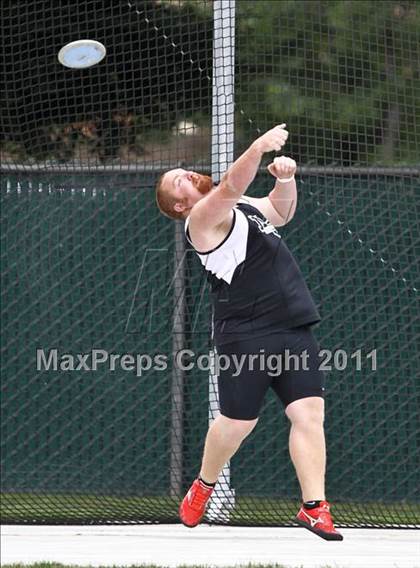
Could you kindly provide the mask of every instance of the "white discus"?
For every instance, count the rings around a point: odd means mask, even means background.
[[[62,65],[70,68],[81,69],[90,67],[100,62],[106,56],[106,49],[104,45],[96,40],[80,39],[67,44],[61,48],[58,54],[58,59]]]

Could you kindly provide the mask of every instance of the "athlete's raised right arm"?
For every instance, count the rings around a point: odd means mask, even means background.
[[[190,213],[190,228],[192,232],[213,230],[230,218],[232,209],[247,189],[255,177],[263,154],[267,152],[280,150],[287,141],[288,133],[285,129],[286,124],[281,124],[268,131],[254,141],[250,146],[229,168],[223,176],[217,188],[212,191],[205,197],[195,204]]]

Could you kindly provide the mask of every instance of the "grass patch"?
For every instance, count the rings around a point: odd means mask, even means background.
[[[178,513],[179,499],[163,496],[125,496],[50,494],[6,493],[1,496],[1,523],[6,524],[101,524],[124,523],[162,523],[179,523]],[[420,505],[401,503],[334,503],[334,517],[337,525],[343,527],[397,527],[401,525],[412,527],[420,526]],[[299,503],[295,501],[287,500],[247,497],[238,497],[230,518],[230,524],[249,526],[293,526]]]
[[[116,496],[99,495],[7,493],[1,496],[1,522],[5,524],[9,523],[18,524],[22,523],[41,524],[78,524],[111,523],[122,522],[127,523],[156,522],[157,517],[161,523],[178,522],[178,501],[169,497],[158,497],[154,496],[146,497]]]
[[[18,563],[14,564],[3,564],[1,568],[86,568],[86,566],[71,565],[52,562],[37,562],[39,563],[27,564],[22,564]],[[290,568],[290,565],[286,566],[282,564],[253,564],[245,564],[223,567],[226,568]],[[135,564],[137,565],[124,566],[124,568],[169,568],[167,567],[150,564]],[[177,568],[208,568],[207,565],[186,565],[180,564]],[[109,566],[99,566],[95,568],[110,568]],[[320,568],[332,568],[328,566],[324,566]],[[112,568],[122,568],[115,565]]]
[[[333,507],[334,520],[337,525],[343,527],[387,527],[404,525],[420,526],[420,505],[401,503],[338,503],[334,502]],[[247,498],[239,497],[234,511],[231,517],[231,523],[236,524],[263,525],[290,525],[299,507],[299,502],[293,501]]]

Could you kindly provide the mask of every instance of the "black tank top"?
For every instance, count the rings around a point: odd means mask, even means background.
[[[320,321],[320,316],[296,261],[279,233],[260,211],[244,200],[240,200],[233,210],[234,215],[231,229],[224,241],[213,250],[204,252],[196,251],[207,272],[207,276],[211,286],[213,309],[213,327],[215,343],[219,345],[281,330],[312,324]],[[187,218],[185,225],[187,239],[192,245],[189,234]]]

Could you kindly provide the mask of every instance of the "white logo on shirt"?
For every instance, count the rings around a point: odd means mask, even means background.
[[[280,234],[278,233],[276,229],[267,219],[263,219],[259,217],[256,215],[249,215],[248,218],[257,224],[259,231],[265,234],[274,234],[276,237],[281,238]]]

